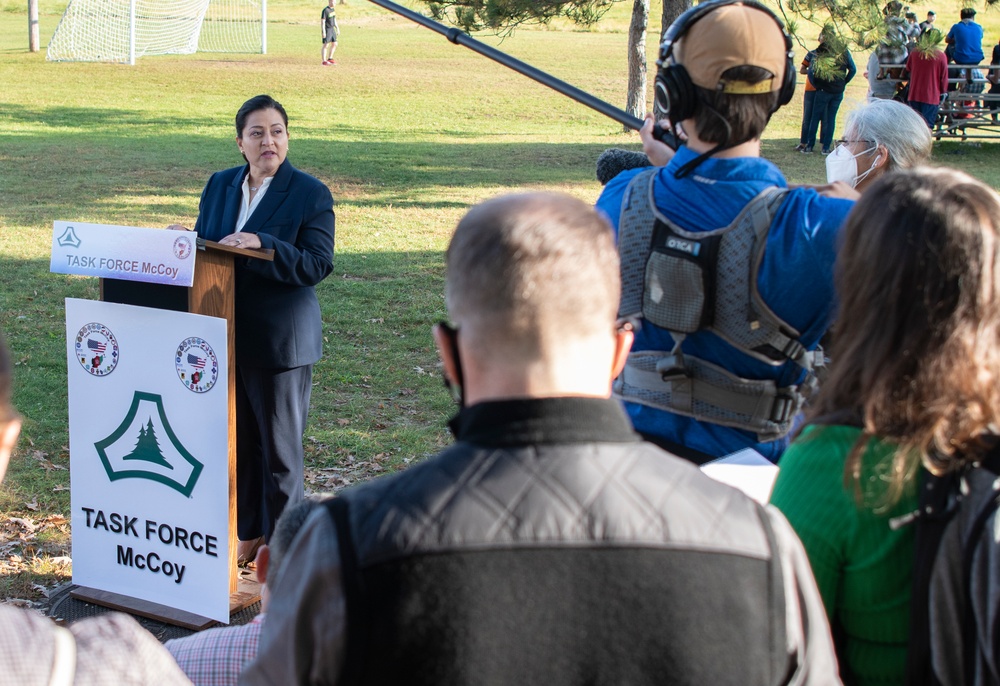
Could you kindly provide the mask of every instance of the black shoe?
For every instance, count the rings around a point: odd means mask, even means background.
[[[804,152],[806,148],[805,144],[800,143],[800,144],[795,147],[794,150],[798,152]]]
[[[811,147],[803,147],[803,149],[799,151],[803,153],[805,154],[809,154],[813,153],[813,147],[809,146]]]
[[[832,152],[830,148],[825,148],[825,146],[822,150],[822,154],[824,155],[828,155]]]

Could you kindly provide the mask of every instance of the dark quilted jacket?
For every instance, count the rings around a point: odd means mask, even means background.
[[[791,670],[786,649],[781,569],[763,510],[745,496],[702,475],[694,466],[637,440],[617,404],[606,400],[564,399],[483,404],[460,416],[456,431],[459,442],[434,459],[331,501],[343,566],[349,630],[343,683],[472,684],[782,684]]]

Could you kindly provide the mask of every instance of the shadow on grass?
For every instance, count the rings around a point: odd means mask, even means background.
[[[33,108],[7,102],[4,106],[3,117],[14,123],[83,129],[100,129],[106,131],[109,125],[110,114],[107,109],[96,107],[79,107],[57,106],[41,108]],[[171,127],[188,126],[206,127],[217,125],[221,122],[205,117],[151,117],[149,111],[126,110],[118,109],[113,112],[113,126],[118,127],[140,126],[152,128],[167,125]]]
[[[402,252],[373,252],[335,257],[335,272],[316,288],[322,310],[325,355],[315,367],[310,433],[326,443],[364,455],[386,454],[403,457],[424,455],[438,448],[448,401],[435,370],[437,362],[429,326],[444,317],[443,254],[435,250]],[[12,470],[10,484],[27,493],[40,493],[47,498],[66,481],[66,472],[50,472],[24,456],[40,450],[50,457],[63,454],[68,441],[65,298],[98,299],[96,279],[49,273],[48,260],[20,260],[0,255],[0,328],[7,340],[14,364],[14,403],[25,419],[18,463]]]
[[[45,225],[55,219],[106,221],[128,215],[136,225],[155,225],[167,219],[194,215],[203,185],[212,172],[240,164],[234,139],[213,133],[222,122],[200,117],[151,119],[139,111],[116,112],[113,122],[104,108],[59,107],[37,108],[10,106],[0,118],[24,125],[27,130],[8,137],[0,156],[4,169],[4,214],[7,222]],[[296,139],[293,125],[288,158],[297,166],[330,184],[340,205],[391,204],[396,207],[455,208],[466,204],[453,198],[456,189],[467,187],[541,187],[592,182],[596,190],[595,163],[605,145],[520,142],[504,142],[502,134],[483,142],[462,142],[469,134],[441,133],[441,141],[406,140],[383,130],[335,127],[329,140],[316,139],[313,132]],[[46,131],[34,134],[32,126]]]

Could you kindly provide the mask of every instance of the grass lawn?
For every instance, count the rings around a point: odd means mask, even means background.
[[[67,220],[157,227],[176,222],[194,225],[200,191],[211,172],[241,163],[234,140],[233,115],[245,98],[266,91],[286,105],[290,118],[290,161],[329,184],[338,204],[335,273],[319,286],[327,351],[315,370],[312,412],[307,435],[307,487],[317,491],[334,490],[431,455],[449,441],[443,424],[453,409],[442,384],[428,325],[444,317],[442,252],[457,220],[470,204],[510,190],[558,189],[592,202],[601,190],[594,179],[594,161],[606,147],[638,147],[636,138],[612,121],[405,20],[360,0],[336,6],[342,31],[336,67],[321,67],[317,26],[322,2],[275,0],[269,4],[269,54],[142,58],[135,67],[94,63],[53,63],[28,52],[24,4],[0,0],[0,324],[15,358],[15,403],[25,418],[23,437],[0,496],[0,598],[39,598],[42,587],[69,578],[69,513],[64,298],[97,298],[96,280],[48,273],[52,221]],[[519,31],[508,39],[482,39],[613,103],[624,103],[629,2],[623,3],[590,32],[563,26]],[[796,155],[801,104],[801,94],[774,118],[763,148],[793,182],[822,182],[825,173],[822,155]],[[946,141],[935,146],[935,162],[965,169],[997,188],[996,144],[969,145]],[[65,5],[41,3],[42,46],[47,43]],[[860,76],[850,87],[840,118],[864,100],[865,82]],[[980,16],[993,37],[1000,22],[983,11]],[[935,6],[942,24],[949,22],[943,7]],[[657,41],[649,41],[652,65]]]

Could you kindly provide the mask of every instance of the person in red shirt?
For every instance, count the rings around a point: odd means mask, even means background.
[[[926,50],[919,49],[910,54],[906,63],[906,73],[909,79],[908,102],[911,108],[923,116],[928,126],[933,129],[942,100],[942,96],[948,92],[948,62],[944,52],[935,47],[940,43],[941,32],[934,28],[928,34],[935,34],[928,43],[934,46]]]

